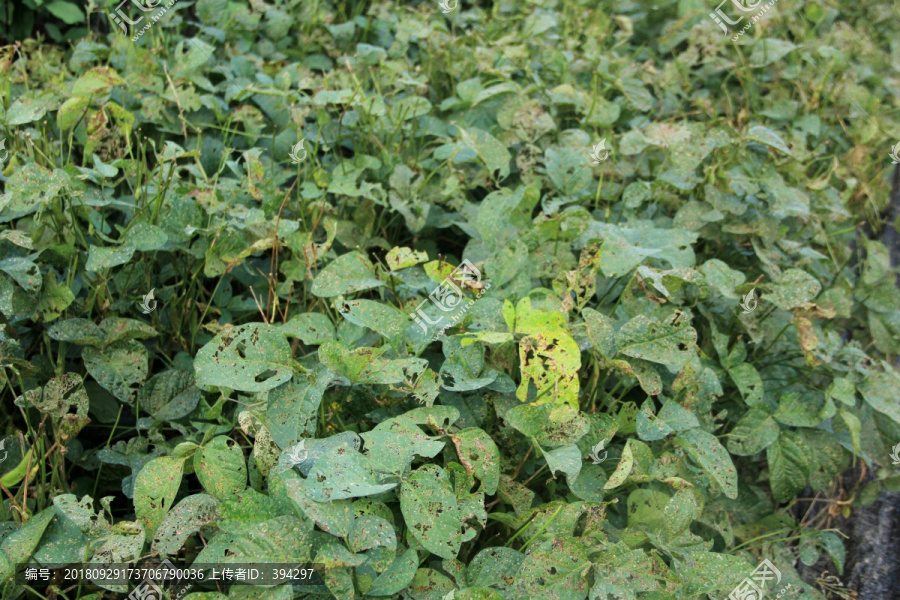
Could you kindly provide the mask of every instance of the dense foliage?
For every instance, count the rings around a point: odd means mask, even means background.
[[[699,0],[526,2],[417,4],[199,0],[173,6],[136,40],[106,23],[67,48],[28,39],[0,49],[0,108],[6,147],[0,202],[0,349],[4,459],[0,466],[0,572],[4,598],[100,598],[109,593],[92,585],[46,587],[11,580],[17,563],[119,563],[145,557],[183,563],[314,562],[324,584],[300,596],[567,600],[724,598],[765,558],[777,566],[793,600],[811,600],[844,590],[801,580],[795,568],[827,555],[841,574],[846,552],[830,518],[899,485],[888,456],[900,439],[900,377],[891,364],[900,351],[900,302],[882,232],[900,92],[896,4],[780,1],[733,43]],[[293,597],[287,586],[192,589],[186,600]],[[844,490],[836,478],[856,461],[879,473],[865,489]],[[821,509],[800,514],[791,507],[814,495]],[[86,13],[87,23],[102,21],[111,4]]]

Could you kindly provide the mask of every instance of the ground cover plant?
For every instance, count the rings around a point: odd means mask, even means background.
[[[797,570],[826,558],[839,579],[848,557],[832,518],[899,486],[900,390],[900,302],[883,234],[897,140],[900,48],[895,36],[898,7],[890,2],[780,2],[736,25],[715,21],[706,2],[331,2],[199,0],[144,8],[92,2],[70,20],[85,33],[65,46],[26,36],[0,49],[2,195],[0,199],[0,424],[0,581],[2,598],[116,598],[132,588],[100,581],[25,580],[24,567],[71,563],[294,564],[314,566],[317,581],[302,588],[200,583],[160,588],[185,600],[392,597],[418,600],[751,598],[756,565],[769,565],[766,596],[806,600],[853,596],[831,575],[804,581]],[[841,487],[838,476],[854,466],[867,474],[853,490]]]

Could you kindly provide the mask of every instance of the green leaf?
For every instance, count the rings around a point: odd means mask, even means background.
[[[851,407],[855,407],[856,403],[855,397],[856,389],[852,382],[845,378],[841,377],[835,377],[825,392],[828,396],[839,401],[845,405]]]
[[[666,517],[664,510],[670,500],[670,496],[663,492],[639,487],[630,493],[627,500],[628,527],[632,527],[636,524],[642,524],[653,530],[663,530],[666,525]]]
[[[149,370],[147,350],[144,345],[134,340],[118,341],[101,349],[93,347],[85,347],[82,352],[82,356],[86,370],[98,383],[123,402],[130,403],[137,390],[135,388],[144,382]]]
[[[313,294],[320,297],[332,297],[370,289],[384,285],[377,277],[370,261],[361,253],[354,251],[341,255],[330,263],[316,276],[311,288]]]
[[[507,412],[504,419],[508,424],[543,447],[552,448],[574,443],[586,435],[590,428],[587,416],[569,407],[559,410],[554,409],[552,405],[541,404],[537,405],[523,404],[515,407]]]
[[[323,364],[348,379],[351,383],[392,384],[407,382],[412,386],[428,365],[425,359],[413,358],[390,360],[380,357],[387,351],[386,347],[378,348],[366,347],[349,350],[341,342],[327,342],[319,348],[319,357]]]
[[[518,572],[526,557],[523,553],[511,548],[501,547],[489,547],[480,550],[471,561],[466,571],[466,578],[470,586],[477,587],[495,587],[503,588],[508,586],[509,574]]]
[[[715,436],[701,429],[693,429],[684,432],[675,437],[674,443],[684,449],[692,459],[696,462],[719,484],[726,496],[733,499],[737,497],[737,471],[728,453]]]
[[[509,176],[511,156],[504,144],[487,132],[477,128],[473,127],[465,130],[460,129],[461,141],[459,145],[472,151],[487,169],[492,177],[495,171],[499,171],[498,178],[503,179]]]
[[[136,250],[133,246],[126,244],[121,246],[111,246],[103,247],[91,245],[90,248],[87,262],[85,267],[87,271],[95,272],[125,264],[131,260]]]
[[[153,459],[145,464],[136,477],[134,487],[134,503],[136,516],[143,524],[148,539],[152,539],[157,529],[171,508],[181,482],[184,464],[184,460],[166,456]]]
[[[68,185],[68,178],[63,171],[57,170],[52,171],[33,163],[29,163],[14,170],[6,184],[6,198],[0,202],[0,223],[7,222],[33,213],[50,205],[64,187]],[[15,124],[10,121],[9,126]]]
[[[82,75],[75,83],[72,89],[72,96],[90,96],[99,97],[104,95],[109,92],[112,88],[126,83],[124,79],[113,69],[106,67],[94,67]]]
[[[897,400],[896,392],[900,387],[900,378],[892,369],[874,373],[866,379],[859,389],[866,403],[876,410],[892,419],[895,423],[900,424],[900,404]]]
[[[277,502],[271,497],[257,492],[250,487],[241,492],[218,503],[217,514],[219,518],[218,527],[224,531],[239,532],[254,528],[257,523],[261,523],[277,517],[279,509]],[[274,480],[270,478],[270,482],[276,487]]]
[[[169,240],[168,236],[163,228],[148,223],[140,222],[130,227],[124,237],[124,241],[125,245],[134,247],[136,250],[145,252],[161,250]]]
[[[679,371],[696,352],[697,331],[686,325],[686,320],[675,326],[669,321],[661,322],[643,315],[637,315],[623,326],[616,335],[616,340],[620,353],[640,359],[665,365],[673,371]]]
[[[493,439],[480,428],[467,428],[450,437],[456,447],[460,461],[466,469],[474,474],[484,485],[484,492],[488,495],[495,494],[499,483],[500,469],[500,453]]]
[[[245,489],[247,485],[247,470],[244,456],[240,447],[230,438],[226,436],[217,436],[211,440],[198,452],[194,454],[193,464],[195,472],[201,484],[212,497],[221,500],[238,493]]]
[[[215,536],[197,556],[194,562],[198,564],[273,563],[303,563],[310,562],[312,558],[312,530],[305,527],[304,522],[298,517],[290,515],[284,515],[254,524],[254,526],[238,533],[222,532]]]
[[[765,38],[757,43],[754,47],[749,60],[750,64],[755,67],[764,67],[780,60],[789,53],[798,47],[794,44],[783,39],[771,38]]]
[[[6,118],[7,126],[14,126],[27,124],[41,119],[53,105],[58,97],[51,92],[37,92],[24,95],[16,99],[10,106],[6,114]],[[37,166],[30,162],[26,167],[31,166]]]
[[[589,162],[583,151],[568,147],[558,148],[551,147],[545,153],[547,168],[547,175],[559,192],[565,196],[572,196],[589,186],[592,180],[592,173]]]
[[[157,336],[158,332],[151,326],[143,322],[133,319],[114,317],[107,317],[100,324],[100,328],[104,336],[104,344],[110,344],[121,340],[130,339],[142,339]]]
[[[307,517],[316,523],[320,528],[334,536],[345,537],[349,535],[354,519],[351,500],[334,500],[327,502],[316,502],[306,497],[303,492],[302,481],[295,473],[291,473],[285,483],[287,495],[300,509]]]
[[[57,508],[50,507],[31,517],[24,525],[5,536],[0,544],[0,551],[10,567],[14,564],[21,561],[32,554],[50,522],[57,513]],[[11,571],[0,572],[0,578],[4,578],[9,575]],[[4,566],[0,564],[0,570]]]
[[[793,268],[785,271],[778,283],[769,286],[772,291],[764,297],[782,310],[791,310],[813,300],[818,294],[821,289],[821,285],[817,279],[800,269]]]
[[[789,431],[783,431],[778,440],[767,448],[767,460],[769,467],[770,484],[773,496],[777,502],[786,503],[806,487],[811,467],[812,459],[810,451],[799,435]]]
[[[46,5],[46,9],[53,15],[69,25],[85,22],[85,18],[84,14],[81,10],[75,3],[62,0],[54,0]]]
[[[665,526],[668,539],[674,540],[687,531],[691,523],[699,518],[702,512],[702,505],[698,498],[698,493],[691,489],[679,489],[667,503],[664,509]]]
[[[821,545],[831,557],[840,576],[844,571],[844,565],[846,557],[846,550],[843,542],[837,533],[830,531],[819,531],[817,534],[818,541]]]
[[[649,446],[633,438],[629,438],[627,441],[616,469],[604,486],[604,490],[614,489],[629,481],[636,482],[648,481],[652,457]]]
[[[360,435],[365,441],[366,454],[374,468],[382,472],[400,475],[407,469],[417,455],[424,457],[431,458],[438,454],[444,447],[444,442],[424,435],[419,428],[394,419],[390,419],[379,424],[374,431],[364,433]]]
[[[815,427],[824,419],[833,416],[834,407],[831,403],[830,415],[826,412],[827,408],[825,398],[820,392],[809,391],[804,393],[796,392],[788,392],[781,395],[778,407],[773,415],[776,420],[783,424],[796,427]]]
[[[663,405],[659,413],[659,418],[666,422],[675,432],[680,432],[700,426],[698,419],[690,409],[686,408],[674,400],[666,400]]]
[[[67,130],[73,128],[85,114],[85,112],[90,102],[90,97],[86,96],[80,96],[76,97],[72,97],[65,101],[60,108],[57,114],[57,124],[60,130]]]
[[[371,515],[362,515],[355,518],[347,538],[347,543],[351,552],[360,553],[375,548],[388,548],[396,551],[397,541],[397,536],[391,523],[382,517]]]
[[[403,269],[411,267],[424,262],[428,262],[429,258],[427,252],[417,251],[405,246],[393,247],[387,254],[385,259],[390,271],[394,272]]]
[[[711,597],[723,597],[751,573],[753,567],[742,558],[727,554],[698,550],[690,553],[690,560],[678,563],[675,569],[680,580],[685,583],[681,586],[681,591],[693,597],[701,597],[705,594]]]
[[[197,407],[201,396],[200,390],[194,385],[194,372],[177,369],[169,369],[151,377],[138,392],[138,404],[141,409],[159,420],[174,420],[187,416]]]
[[[132,561],[139,557],[145,542],[145,533],[140,523],[127,521],[120,521],[109,528],[105,534],[93,542],[92,546],[93,552],[90,561],[100,563],[119,563]]]
[[[588,592],[587,573],[592,565],[579,539],[573,538],[556,538],[545,542],[530,552],[523,562],[517,575],[515,586],[516,598],[552,598],[556,600],[584,600]]]
[[[645,112],[651,109],[655,101],[655,99],[646,86],[641,80],[633,78],[624,78],[617,82],[617,84],[633,107],[642,112]]]
[[[639,438],[644,441],[656,441],[664,438],[675,431],[668,423],[655,415],[655,403],[649,397],[643,404],[636,418],[636,432]]]
[[[81,318],[73,318],[60,321],[52,325],[48,331],[49,337],[54,340],[70,342],[81,345],[85,345],[100,346],[104,344],[106,335],[104,331],[90,320]]]
[[[415,576],[419,563],[418,555],[415,550],[409,549],[401,555],[397,556],[388,568],[380,574],[366,594],[368,596],[390,596],[396,594],[408,586]]]
[[[263,392],[277,387],[290,379],[293,374],[291,348],[288,342],[275,326],[256,323],[251,323],[223,331],[200,349],[194,362],[194,367],[198,386],[203,387],[215,386],[250,392]]]
[[[854,457],[859,456],[861,449],[861,423],[858,417],[841,407],[838,411],[849,432],[850,432]]]
[[[326,315],[319,313],[304,313],[293,316],[288,322],[281,326],[281,332],[285,335],[298,338],[305,344],[310,345],[320,345],[328,341],[334,340],[334,327],[330,320]]]
[[[371,329],[383,336],[396,347],[400,346],[405,330],[411,322],[407,315],[393,306],[369,300],[354,300],[336,303],[338,312],[349,322]]]
[[[31,261],[23,258],[7,258],[0,261],[0,271],[4,272],[12,278],[26,293],[35,294],[40,291],[43,281],[41,273],[38,265]]]
[[[216,523],[217,519],[216,509],[217,501],[211,496],[204,494],[193,494],[180,501],[163,519],[153,538],[152,548],[165,555],[174,555],[180,550],[189,536],[198,531],[203,527]]]
[[[550,470],[551,474],[555,475],[557,471],[561,471],[566,474],[568,481],[573,481],[578,477],[582,466],[582,459],[581,454],[578,448],[574,443],[544,452],[544,457]]]
[[[649,397],[642,406],[637,416],[636,425],[638,436],[645,441],[653,441],[661,439],[672,433],[679,432],[699,426],[699,422],[692,412],[686,409],[676,402],[671,400],[666,401],[658,416],[654,415],[655,403]]]
[[[814,491],[819,492],[828,486],[837,475],[845,470],[849,465],[849,453],[840,445],[836,443],[832,434],[822,430],[805,428],[797,430],[797,434],[802,438],[803,442],[809,450],[810,462],[809,483]]]
[[[336,447],[329,451],[315,463],[304,482],[302,490],[304,495],[314,501],[321,502],[374,495],[396,487],[396,483],[380,484],[368,459],[354,450],[341,447]]]
[[[322,367],[310,373],[295,375],[291,380],[269,391],[268,396],[265,423],[275,442],[282,448],[286,448],[302,438],[315,435],[317,413],[326,388],[333,380],[334,374]]]
[[[450,485],[450,480],[445,471],[436,465],[426,464],[415,471],[401,484],[400,495],[401,511],[412,535],[430,552],[444,558],[455,558],[460,550],[463,525],[456,497]]]
[[[581,311],[585,321],[587,335],[596,350],[604,357],[608,359],[612,359],[618,351],[615,335],[615,328],[613,320],[605,315],[591,308],[585,308]]]
[[[755,454],[765,449],[778,439],[780,428],[771,416],[765,411],[760,408],[753,408],[744,414],[729,434],[727,446],[730,453],[740,456],[747,456]]]
[[[755,367],[749,363],[741,363],[734,367],[728,369],[728,373],[737,386],[739,391],[745,402],[749,406],[755,406],[763,400],[765,390],[761,377]]]

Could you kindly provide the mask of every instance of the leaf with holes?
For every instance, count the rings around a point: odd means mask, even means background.
[[[380,483],[372,465],[366,457],[355,450],[339,446],[331,449],[314,464],[303,484],[302,491],[307,498],[317,502],[322,502],[375,495],[394,488],[397,483]]]
[[[165,555],[174,555],[180,550],[189,536],[202,528],[216,523],[218,518],[216,513],[217,501],[211,496],[202,493],[189,496],[180,501],[164,518],[154,536],[152,546],[155,550]]]
[[[643,315],[637,315],[623,326],[616,334],[616,342],[621,353],[636,358],[665,365],[672,371],[679,371],[696,353],[697,332],[684,320],[679,324],[673,325],[671,321],[662,322]]]
[[[752,455],[765,449],[778,439],[780,428],[773,418],[765,411],[760,408],[753,408],[744,414],[729,434],[727,446],[730,453],[740,456]]]
[[[282,334],[300,339],[304,344],[311,345],[320,345],[334,339],[334,326],[326,315],[319,313],[304,313],[293,316],[288,322],[281,326],[281,330]]]
[[[126,340],[112,344],[101,349],[93,347],[85,347],[82,352],[85,367],[90,375],[102,386],[120,400],[127,403],[131,402],[137,390],[137,386],[143,383],[148,373],[148,357],[146,347],[136,340]]]
[[[194,384],[194,372],[178,369],[169,369],[151,377],[138,393],[138,403],[141,409],[159,420],[174,420],[187,416],[196,408],[200,400],[201,392]]]
[[[277,387],[290,379],[293,374],[291,346],[275,326],[252,323],[221,332],[198,351],[194,364],[197,383],[200,388],[221,387],[250,392],[263,392]]]
[[[500,457],[498,449],[494,441],[486,432],[479,428],[475,427],[465,429],[450,437],[454,444],[461,462],[468,472],[473,474],[484,483],[484,492],[489,495],[495,494],[499,483],[500,467],[499,463]]]
[[[312,285],[311,291],[315,296],[324,297],[332,297],[370,289],[384,285],[377,277],[373,266],[365,255],[354,251],[342,255],[328,264],[316,277]]]
[[[392,360],[381,358],[387,348],[374,348],[368,347],[351,350],[339,342],[327,342],[320,347],[319,357],[323,364],[354,383],[383,384],[394,384],[407,382],[412,386],[427,366],[427,359],[409,358]]]
[[[210,495],[221,500],[238,493],[245,489],[247,485],[247,469],[244,455],[239,445],[227,436],[217,436],[211,440],[198,452],[194,454],[193,465],[197,478]]]
[[[581,352],[573,338],[563,330],[559,329],[526,336],[519,342],[519,352],[522,380],[517,391],[517,397],[524,402],[543,404],[548,403],[555,405],[569,404],[577,408],[580,386],[577,372],[581,366]]]
[[[456,497],[451,487],[450,479],[444,470],[436,465],[427,464],[414,471],[400,486],[400,502],[402,514],[411,533],[427,550],[443,558],[455,558],[461,547],[463,524]]]
[[[674,443],[685,450],[689,456],[703,468],[719,485],[727,497],[733,499],[737,497],[737,471],[728,453],[715,436],[701,429],[691,429],[680,434],[674,439]]]
[[[386,304],[369,300],[360,299],[340,302],[336,302],[337,311],[348,321],[357,325],[367,327],[378,333],[396,347],[400,345],[405,329],[411,322],[408,316],[398,309]]]
[[[134,497],[135,513],[137,517],[143,524],[148,539],[152,539],[157,529],[171,508],[182,479],[184,460],[168,456],[162,456],[154,459],[145,464],[136,477],[134,487]]]

